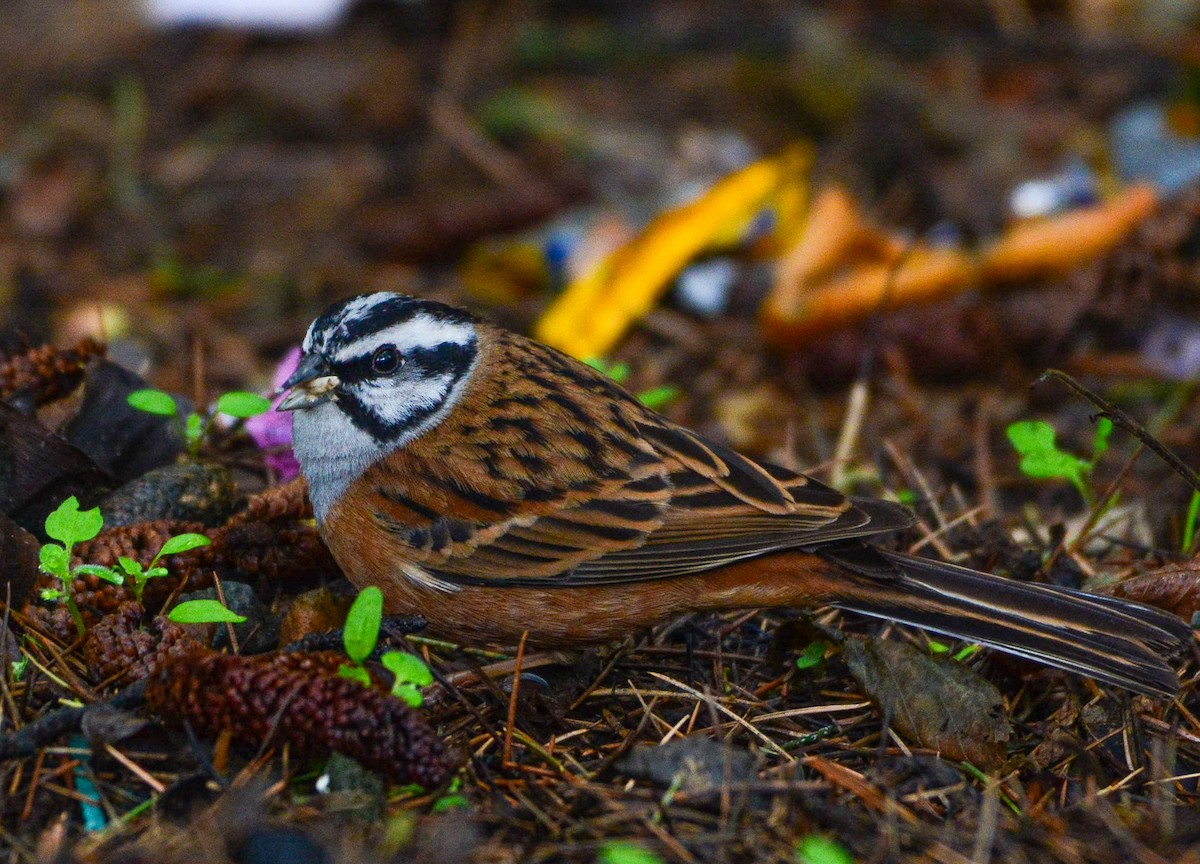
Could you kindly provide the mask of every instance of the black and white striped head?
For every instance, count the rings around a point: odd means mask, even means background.
[[[443,304],[392,293],[373,293],[344,300],[330,307],[311,325],[303,341],[300,365],[284,386],[292,390],[276,410],[293,411],[294,448],[309,483],[311,497],[320,519],[343,490],[376,460],[437,425],[458,398],[477,360],[476,321],[466,312]]]

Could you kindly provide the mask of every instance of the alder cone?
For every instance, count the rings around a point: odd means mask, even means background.
[[[105,345],[93,339],[85,338],[72,348],[61,349],[51,345],[30,348],[24,352],[0,358],[0,399],[7,399],[19,393],[27,393],[36,406],[46,405],[71,393],[82,381],[88,359],[105,354]]]
[[[144,630],[140,625],[145,613],[143,607],[135,601],[127,601],[120,604],[116,611],[105,616],[88,630],[83,649],[94,679],[119,685],[129,685],[150,675],[167,657],[193,653],[202,649],[202,645],[183,628],[163,616],[156,616]]]
[[[197,654],[166,658],[148,681],[146,697],[149,708],[162,717],[189,723],[201,733],[214,736],[227,728],[238,740],[258,747],[270,736],[272,742],[289,744],[305,756],[323,756],[335,751],[349,757],[399,783],[415,782],[430,790],[449,778],[455,767],[442,741],[419,713],[385,691],[336,675],[345,658],[333,651],[310,654],[295,653],[245,657],[217,654]]]

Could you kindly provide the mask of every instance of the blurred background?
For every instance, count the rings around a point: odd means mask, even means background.
[[[840,387],[881,365],[899,391],[925,384],[999,386],[988,410],[1003,421],[1027,412],[1025,385],[1046,365],[1168,383],[1191,380],[1200,351],[1195,315],[1196,200],[1189,189],[1200,168],[1200,4],[1178,0],[762,3],[676,2],[229,2],[225,0],[8,0],[0,36],[0,317],[29,340],[69,345],[90,334],[109,341],[111,356],[162,387],[202,402],[226,388],[268,389],[275,366],[326,302],[356,292],[389,288],[457,302],[583,357],[607,357],[632,389],[667,388],[655,402],[674,416],[749,451],[810,466],[828,462],[845,406]],[[962,466],[982,396],[975,389],[916,405],[914,391],[868,419],[868,429],[921,425],[907,440]]]

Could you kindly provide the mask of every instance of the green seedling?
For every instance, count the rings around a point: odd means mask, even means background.
[[[131,579],[135,600],[140,604],[145,586],[150,579],[166,576],[168,572],[166,568],[158,565],[159,560],[166,555],[178,554],[205,546],[210,545],[210,540],[204,534],[186,533],[173,536],[164,543],[147,568],[143,568],[140,563],[124,556],[118,557],[118,568],[125,576],[126,587],[129,587],[128,583]]]
[[[92,574],[117,585],[124,580],[109,568],[93,565],[71,566],[71,555],[75,544],[93,539],[103,527],[103,520],[98,507],[81,512],[76,496],[71,496],[45,518],[45,533],[58,543],[50,542],[41,546],[39,557],[41,570],[59,580],[60,588],[41,590],[42,600],[60,602],[67,608],[79,636],[84,636],[86,629],[82,615],[74,599],[72,588],[73,579],[77,576]]]
[[[270,409],[270,400],[253,393],[233,391],[222,394],[217,400],[213,409],[204,415],[194,411],[183,416],[175,399],[169,394],[160,390],[148,388],[131,392],[126,398],[128,404],[138,410],[160,416],[176,418],[189,456],[193,459],[198,458],[201,445],[211,426],[213,417],[217,414],[225,414],[242,420],[262,414]]]
[[[814,669],[822,663],[825,657],[826,645],[824,641],[818,639],[811,642],[802,650],[795,662],[796,668],[802,671]]]
[[[797,864],[855,864],[852,856],[840,843],[833,839],[822,835],[810,835],[801,839],[795,847],[794,858]]]
[[[201,599],[182,602],[174,607],[167,616],[171,621],[181,624],[243,623],[246,618],[229,609],[220,602],[212,599]]]
[[[375,649],[382,620],[383,599],[381,591],[376,586],[368,586],[361,591],[348,612],[343,631],[344,648],[351,664],[341,664],[338,674],[370,686],[370,675],[362,665]],[[394,675],[391,693],[411,707],[419,707],[424,701],[419,689],[432,683],[432,673],[424,661],[414,655],[396,651],[387,651],[380,658],[380,663]]]
[[[119,558],[117,568],[88,564],[70,566],[73,545],[95,538],[103,526],[103,518],[98,507],[81,512],[76,496],[71,496],[46,518],[45,533],[58,543],[49,542],[40,548],[40,570],[58,578],[62,588],[43,589],[41,596],[44,600],[61,602],[68,610],[80,636],[86,631],[82,616],[74,600],[71,582],[78,576],[93,575],[105,581],[131,589],[140,604],[145,585],[150,579],[167,575],[167,569],[157,564],[164,555],[178,554],[210,544],[208,538],[199,534],[176,535],[165,542],[146,569],[140,563],[123,556]]]
[[[652,410],[660,410],[679,397],[681,391],[673,385],[662,385],[637,392],[636,396],[644,405]],[[622,362],[610,363],[602,358],[591,358],[584,361],[590,366],[619,384],[624,384],[628,378],[630,371],[629,365]]]
[[[445,793],[434,802],[431,808],[431,813],[441,813],[449,810],[469,807],[469,803],[459,792],[461,785],[461,777],[455,777],[450,784]]]
[[[1108,448],[1108,441],[1113,428],[1112,421],[1104,416],[1097,420],[1093,443],[1092,459],[1087,460],[1059,449],[1055,441],[1056,433],[1051,425],[1043,421],[1022,421],[1014,423],[1007,427],[1006,433],[1015,450],[1021,455],[1020,470],[1028,477],[1042,479],[1063,479],[1072,483],[1078,490],[1089,508],[1094,505],[1094,496],[1088,482],[1095,465]]]
[[[961,662],[967,659],[974,654],[981,650],[982,646],[974,643],[964,646],[952,655],[952,659],[957,662]],[[928,640],[927,647],[930,652],[935,655],[948,655],[950,650],[949,646],[936,640]]]
[[[29,655],[23,651],[20,660],[10,661],[11,673],[11,681],[14,683],[21,681],[25,674],[30,661]],[[24,647],[26,638],[23,634],[21,638],[21,646]]]
[[[604,843],[600,848],[598,858],[599,864],[664,864],[661,857],[636,842],[624,840],[615,840]]]
[[[1190,555],[1193,550],[1196,537],[1196,531],[1197,521],[1200,516],[1200,490],[1194,490],[1191,496],[1185,521],[1183,535],[1181,543],[1181,551],[1186,555]]]

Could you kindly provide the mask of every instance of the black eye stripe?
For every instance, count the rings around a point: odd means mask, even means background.
[[[460,372],[470,365],[476,352],[476,342],[472,339],[469,343],[446,342],[430,347],[423,347],[401,352],[397,349],[401,366],[411,374],[431,378],[450,373]],[[353,383],[377,377],[374,367],[375,352],[332,364],[332,370],[344,382]]]

